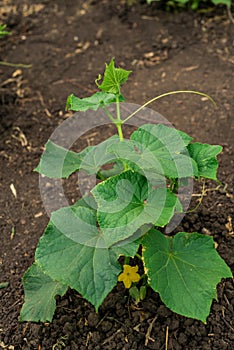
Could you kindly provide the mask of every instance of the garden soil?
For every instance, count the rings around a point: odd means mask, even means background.
[[[175,350],[230,350],[234,348],[234,291],[232,279],[222,280],[218,286],[218,299],[214,300],[206,324],[173,313],[163,305],[158,294],[149,289],[145,300],[137,305],[131,299],[121,283],[107,296],[97,315],[92,306],[72,289],[63,298],[58,298],[56,312],[52,323],[19,322],[19,316],[24,297],[21,278],[34,259],[35,248],[49,220],[41,201],[37,173],[33,172],[39,161],[44,145],[55,128],[72,115],[65,111],[66,98],[71,93],[84,98],[96,91],[95,78],[104,71],[105,65],[114,56],[117,65],[133,71],[123,93],[128,102],[142,104],[157,95],[173,90],[195,90],[207,93],[217,102],[217,109],[206,97],[184,94],[163,98],[150,106],[165,117],[176,127],[193,136],[195,141],[223,145],[223,151],[218,157],[220,164],[218,176],[222,184],[218,189],[216,183],[207,183],[209,189],[197,211],[187,214],[175,231],[199,232],[213,236],[219,253],[233,271],[234,267],[233,241],[234,201],[233,183],[234,83],[234,24],[225,7],[218,7],[214,10],[195,13],[189,11],[169,13],[165,11],[156,2],[151,6],[139,4],[128,7],[121,1],[98,1],[0,0],[0,18],[2,23],[6,23],[11,35],[0,40],[0,61],[31,66],[20,66],[0,65],[0,250],[0,282],[9,282],[8,287],[0,289],[0,349],[75,350],[140,349]],[[77,152],[88,144],[96,144],[115,131],[107,125],[93,130],[81,137],[76,147]],[[72,201],[78,197],[76,181],[72,178],[65,183],[67,195]],[[196,205],[198,197],[193,197],[192,206]],[[202,189],[196,185],[197,194]]]

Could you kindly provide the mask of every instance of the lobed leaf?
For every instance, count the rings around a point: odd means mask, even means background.
[[[128,238],[137,233],[137,230],[146,224],[154,224],[159,226],[163,226],[167,224],[173,215],[178,198],[165,187],[161,188],[152,189],[145,177],[138,173],[129,170],[110,178],[95,186],[91,192],[93,194],[98,205],[97,214],[98,223],[106,242],[107,246],[111,245]]]
[[[52,280],[48,275],[44,273],[42,269],[35,263],[26,271],[23,277],[23,283],[25,294],[25,301],[21,310],[20,317],[21,321],[45,322],[47,321],[51,322],[52,320],[56,305],[55,297],[58,295],[63,296],[66,292],[67,286],[57,281]]]
[[[114,94],[105,92],[98,92],[89,97],[83,98],[79,98],[72,94],[68,97],[66,104],[66,110],[79,111],[83,111],[92,110],[96,111],[98,108],[110,105],[111,103],[116,102],[116,97]],[[124,101],[124,99],[122,95],[120,95],[120,102]]]
[[[202,177],[207,178],[214,180],[217,180],[217,173],[218,165],[217,156],[222,150],[222,146],[217,145],[213,145],[198,143],[192,143],[188,146],[188,150],[189,152],[191,157],[196,161],[198,169],[198,177]]]
[[[94,305],[97,310],[107,295],[117,283],[117,277],[121,270],[121,268],[117,260],[119,256],[128,254],[134,256],[139,246],[139,242],[132,242],[123,246],[107,247],[103,236],[96,226],[96,219],[95,210],[89,207],[91,202],[86,202],[82,201],[71,207],[63,208],[53,213],[51,217],[51,220],[39,242],[35,257],[38,264],[51,278],[59,281],[78,291],[81,295]]]
[[[45,146],[45,150],[41,157],[39,165],[33,170],[51,178],[68,178],[71,174],[79,169],[83,159],[88,152],[92,149],[92,146],[85,148],[82,152],[78,153],[72,151],[68,151],[68,150],[56,144],[49,140]]]
[[[143,240],[143,253],[144,265],[149,278],[148,280],[151,287],[160,294],[161,298],[165,305],[175,312],[182,315],[200,320],[204,322],[209,314],[212,301],[216,294],[216,286],[222,278],[232,277],[231,271],[224,261],[218,254],[214,247],[213,238],[196,233],[188,233],[182,232],[178,233],[172,238],[164,235],[155,229],[151,229],[146,235]]]
[[[115,95],[119,95],[120,93],[120,89],[121,85],[125,83],[127,81],[128,77],[131,72],[121,68],[116,68],[114,64],[114,60],[113,57],[109,64],[110,65],[106,64],[106,68],[104,73],[104,77],[102,82],[99,86],[98,82],[101,78],[101,76],[100,75],[96,81],[97,86],[104,92],[106,93],[110,93]]]
[[[40,173],[51,178],[67,178],[73,173],[78,170],[83,169],[88,175],[97,174],[102,165],[116,159],[116,156],[107,151],[108,147],[118,141],[118,136],[115,135],[101,143],[96,146],[88,146],[82,151],[78,153],[68,150],[56,144],[49,140],[45,146],[45,150],[41,157],[39,164],[35,170]]]
[[[190,156],[187,150],[187,146],[191,140],[191,137],[184,133],[173,128],[171,128],[161,124],[145,124],[132,134],[131,138],[138,153],[142,154],[142,156],[146,161],[149,153],[153,156],[156,169],[160,173],[168,178],[179,178],[196,176],[198,171],[196,163]]]

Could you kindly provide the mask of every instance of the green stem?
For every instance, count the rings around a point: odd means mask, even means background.
[[[101,180],[103,181],[107,179],[102,175],[100,171],[97,172],[97,177]]]
[[[115,124],[117,128],[119,136],[120,141],[124,140],[123,139],[122,124],[123,123],[121,119],[120,108],[119,96],[116,96],[116,117],[117,117],[115,121]]]
[[[26,65],[21,63],[17,64],[3,61],[0,61],[0,65],[8,66],[11,67],[26,68],[30,68],[33,66],[31,65]]]
[[[148,101],[143,105],[140,107],[126,118],[126,119],[122,121],[122,124],[129,120],[131,118],[141,110],[148,105],[153,102],[163,97],[164,97],[175,94],[184,93],[196,94],[207,98],[216,106],[217,106],[214,100],[208,95],[204,93],[199,92],[191,90],[183,91],[185,90],[180,90],[176,91],[173,91],[165,93],[155,97],[152,99]]]
[[[125,256],[124,259],[124,265],[129,265],[130,259],[129,257]]]
[[[122,123],[115,123],[116,126],[118,131],[120,141],[124,140],[123,139],[122,127]]]
[[[122,128],[123,121],[121,120],[120,107],[119,96],[116,96],[116,118],[115,122],[114,122],[117,128],[120,141],[123,141],[124,139],[123,135]],[[128,166],[125,161],[122,161],[123,166],[125,171],[128,170]]]
[[[135,256],[142,261],[143,261],[142,256],[141,256],[137,253],[136,252]]]

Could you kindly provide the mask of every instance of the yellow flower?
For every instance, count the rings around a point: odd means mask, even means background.
[[[125,288],[130,288],[132,283],[133,282],[137,282],[140,280],[140,276],[137,272],[138,270],[138,266],[135,266],[133,267],[129,265],[123,265],[123,272],[119,275],[118,280],[120,282],[122,281],[124,284]]]

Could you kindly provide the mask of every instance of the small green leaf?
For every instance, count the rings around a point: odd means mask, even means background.
[[[108,246],[116,243],[129,237],[137,232],[137,230],[145,224],[154,224],[158,226],[162,226],[166,225],[173,215],[176,204],[176,196],[166,188],[158,188],[153,190],[149,188],[146,178],[140,174],[130,170],[124,172],[119,175],[110,178],[95,186],[91,191],[98,205],[97,216],[99,225]]]
[[[134,286],[130,288],[129,291],[130,296],[133,298],[136,303],[139,303],[140,299],[141,301],[139,289],[135,286]]]
[[[68,178],[71,174],[79,169],[83,159],[88,152],[92,149],[92,146],[86,147],[82,152],[78,153],[72,151],[68,151],[68,150],[56,144],[49,140],[45,146],[45,150],[41,157],[39,164],[34,171],[35,171],[51,178]]]
[[[111,93],[115,95],[119,95],[120,93],[120,89],[121,85],[125,83],[127,81],[128,77],[131,72],[121,68],[116,68],[114,64],[114,59],[112,59],[109,64],[110,65],[106,64],[106,69],[104,73],[104,76],[103,81],[100,86],[97,81],[101,79],[101,78],[100,74],[98,78],[96,81],[97,86],[104,92],[109,93]]]
[[[110,105],[111,103],[116,102],[116,97],[114,94],[103,92],[98,92],[93,95],[89,97],[83,98],[82,99],[77,97],[73,94],[70,95],[67,100],[66,105],[66,110],[79,111],[83,111],[92,110],[96,111],[98,108]],[[120,97],[121,102],[125,100],[124,99],[122,95]]]
[[[143,240],[143,258],[148,277],[149,284],[155,291],[159,293],[163,302],[173,311],[184,316],[194,318],[205,322],[209,314],[212,301],[215,296],[217,283],[223,278],[233,277],[231,271],[224,261],[218,254],[214,247],[213,238],[196,233],[191,234],[183,232],[177,233],[174,238],[168,237],[153,228],[146,235]]]
[[[198,169],[198,176],[215,180],[217,180],[217,171],[218,165],[217,156],[222,150],[222,146],[217,145],[213,145],[198,143],[191,143],[188,147],[189,152],[191,157],[196,161]]]
[[[6,26],[7,25],[0,25],[0,38],[6,35],[10,35],[11,33],[5,30]]]
[[[0,282],[0,289],[5,288],[9,286],[9,282]]]
[[[38,265],[34,263],[25,273],[23,279],[23,284],[25,292],[25,301],[21,310],[20,317],[21,322],[22,321],[44,322],[48,321],[51,323],[56,306],[55,296],[59,295],[62,296],[66,293],[67,287],[59,282],[53,280],[46,274],[42,270]]]
[[[140,300],[144,300],[146,296],[147,288],[145,285],[142,285],[140,288]]]

